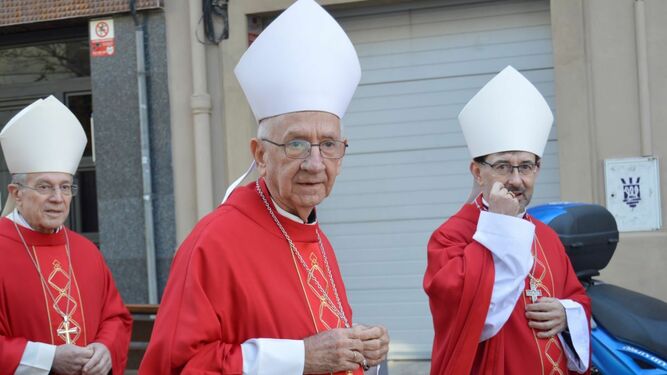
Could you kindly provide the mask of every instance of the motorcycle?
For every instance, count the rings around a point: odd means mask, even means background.
[[[563,244],[578,277],[592,301],[591,338],[592,355],[591,360],[591,373],[609,375],[655,375],[660,374],[667,375],[667,303],[633,291],[595,279],[610,261],[619,240],[619,235],[615,219],[607,209],[599,205],[579,203],[553,203],[528,208],[528,213],[548,225],[555,230]]]

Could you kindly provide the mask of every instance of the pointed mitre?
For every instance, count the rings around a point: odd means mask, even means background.
[[[257,122],[267,118],[292,112],[307,111],[320,111],[332,113],[339,118],[343,118],[361,77],[360,63],[354,46],[339,24],[320,6],[314,0],[297,0],[269,25],[255,40],[241,58],[234,72],[244,92]],[[246,172],[229,186],[223,199],[223,203],[236,188],[254,168],[254,161]]]
[[[460,113],[458,117],[470,154],[473,158],[499,152],[514,151],[527,151],[541,157],[543,153],[553,121],[553,115],[546,101],[533,84],[511,66],[507,66],[484,86],[466,105]]]
[[[234,71],[257,121],[274,116],[297,111],[322,111],[331,113],[342,118],[361,78],[360,64],[355,50],[350,40],[340,26],[322,7],[312,0],[298,0],[273,21],[257,38],[243,55]]]
[[[44,99],[40,99],[34,102],[14,116],[4,127],[0,133],[0,143],[10,173],[60,172],[74,175],[76,171],[84,150],[87,141],[85,133],[80,123],[71,111],[53,96]],[[4,210],[13,209],[13,200],[10,196]]]

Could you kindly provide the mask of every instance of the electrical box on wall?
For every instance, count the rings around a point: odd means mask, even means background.
[[[619,231],[627,232],[636,231],[649,231],[661,229],[661,209],[658,159],[654,157],[642,157],[640,158],[606,159],[604,163],[605,171],[605,189],[607,209],[613,214],[617,222]]]

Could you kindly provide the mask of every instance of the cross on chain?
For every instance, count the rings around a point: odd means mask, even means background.
[[[60,336],[64,335],[66,344],[71,344],[72,342],[72,338],[71,340],[70,334],[74,334],[74,335],[78,334],[78,327],[74,327],[70,328],[70,324],[68,319],[66,317],[63,322],[63,328],[57,330],[57,334]]]
[[[531,280],[530,285],[530,289],[525,291],[526,296],[530,297],[534,304],[537,300],[542,294],[542,292],[538,289],[537,288],[537,284]]]

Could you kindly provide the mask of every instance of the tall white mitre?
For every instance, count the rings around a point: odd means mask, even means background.
[[[35,101],[15,115],[4,127],[0,133],[0,144],[10,173],[60,172],[74,175],[76,171],[87,142],[85,133],[80,123],[75,116],[69,109],[53,96]],[[5,205],[3,216],[13,210],[14,204],[13,198],[10,197]]]
[[[293,112],[306,111],[318,111],[329,112],[342,119],[361,78],[360,63],[354,46],[344,31],[331,15],[313,0],[297,0],[278,17],[261,33],[244,54],[235,68],[234,72],[245,94],[257,122],[270,117]],[[246,173],[234,182],[227,190],[223,203],[238,184],[253,170],[254,162]]]
[[[546,101],[532,83],[511,66],[507,66],[484,86],[466,105],[460,113],[458,117],[468,148],[472,158],[499,152],[514,151],[526,151],[542,157],[553,121],[553,115]]]
[[[257,121],[270,117],[291,112],[306,111],[322,111],[334,114],[340,118],[344,115],[361,77],[360,64],[355,50],[350,40],[338,23],[319,5],[314,0],[298,0],[273,21],[257,38],[243,55],[234,71]]]

